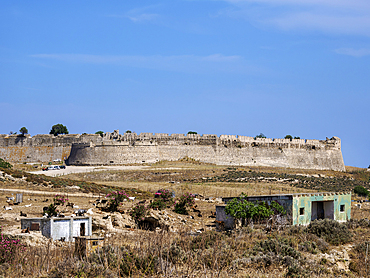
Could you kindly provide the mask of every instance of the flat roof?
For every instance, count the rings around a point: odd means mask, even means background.
[[[351,193],[351,191],[347,192],[326,192],[306,193],[300,193],[282,194],[262,195],[245,196],[245,198],[262,198],[281,197],[294,197],[313,196],[321,196],[346,195],[350,195]],[[239,196],[238,196],[236,197],[222,197],[222,199],[226,199],[243,198]]]
[[[63,220],[80,219],[88,219],[91,217],[89,216],[77,216],[73,217],[55,217],[47,218],[43,217],[29,218],[21,218],[21,220],[26,220],[24,219],[31,220],[52,220],[50,219],[55,220]]]

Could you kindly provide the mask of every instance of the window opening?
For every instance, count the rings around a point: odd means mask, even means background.
[[[345,210],[345,205],[340,205],[340,212],[344,212]]]

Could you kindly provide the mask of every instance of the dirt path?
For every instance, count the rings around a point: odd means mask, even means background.
[[[57,194],[64,195],[68,194],[68,196],[79,197],[84,197],[99,198],[99,195],[95,195],[86,193],[71,193],[52,191],[43,191],[33,190],[15,189],[2,188],[1,187],[0,192],[6,193],[4,192],[17,193],[23,193],[39,195],[46,196],[53,196]],[[104,195],[100,195],[101,198]]]

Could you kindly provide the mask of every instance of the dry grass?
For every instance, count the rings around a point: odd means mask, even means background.
[[[287,229],[268,233],[263,229],[242,228],[231,233],[221,232],[207,232],[194,236],[185,228],[176,233],[160,232],[154,232],[139,230],[109,237],[105,240],[105,247],[96,253],[88,257],[76,257],[73,244],[64,243],[62,247],[56,247],[50,242],[46,246],[28,247],[24,253],[18,253],[14,260],[11,264],[0,264],[0,275],[7,277],[336,277],[343,275],[342,277],[357,277],[366,275],[366,270],[363,257],[354,249],[352,256],[357,268],[355,272],[345,274],[325,261],[311,254],[321,253],[318,245],[311,250],[302,250],[306,242],[317,242],[322,244],[322,240],[305,232],[302,228]],[[357,226],[350,231],[357,236],[368,233],[370,228],[365,226]],[[362,243],[357,238],[352,245]],[[328,252],[336,247],[331,245]]]
[[[370,219],[370,204],[362,202],[362,208],[352,206],[352,218],[357,220],[350,224],[350,230],[354,235],[351,243],[354,247],[346,246],[349,250],[352,262],[352,272],[343,273],[333,264],[321,259],[322,252],[329,253],[333,250],[341,250],[344,246],[331,246],[325,251],[318,248],[310,251],[306,248],[327,244],[320,239],[304,232],[302,228],[284,228],[268,230],[265,225],[244,228],[230,232],[213,232],[212,220],[205,217],[201,220],[204,229],[202,234],[193,235],[185,224],[176,233],[163,231],[154,232],[136,229],[125,229],[120,233],[106,237],[105,248],[96,254],[86,258],[77,258],[74,253],[74,245],[66,243],[58,247],[51,243],[34,247],[27,247],[26,251],[18,254],[11,264],[0,264],[0,276],[9,277],[340,277],[363,277],[367,275],[365,257],[358,244],[370,241],[370,225],[361,219]],[[311,192],[316,191],[295,187],[290,184],[273,181],[265,182],[210,182],[202,178],[219,176],[231,169],[230,167],[199,163],[195,161],[167,162],[154,163],[149,169],[125,171],[110,171],[75,174],[63,177],[70,181],[79,180],[86,182],[92,181],[100,188],[106,187],[130,189],[153,193],[160,189],[170,189],[175,191],[177,196],[187,192],[195,193],[208,197],[223,197],[238,196],[241,192],[251,195],[260,195]],[[369,176],[362,170],[348,168],[349,172],[345,173],[338,172],[258,167],[232,167],[234,171],[254,171],[258,173],[297,174],[330,176],[342,178],[349,177],[365,181]],[[30,198],[33,204],[28,211],[23,207],[14,206],[14,212],[18,214],[21,209],[31,216],[40,216],[42,207],[48,197],[43,195],[25,194],[24,199],[26,204]],[[92,197],[70,197],[71,201],[83,208],[89,208]],[[198,208],[205,216],[215,209],[215,204],[197,201]],[[277,249],[265,250],[260,246],[276,243]],[[124,209],[127,210],[134,204],[126,202]],[[4,219],[3,224],[14,225],[20,223],[12,221],[5,223]],[[5,200],[6,193],[0,194],[0,199]],[[59,182],[69,184],[65,179]]]

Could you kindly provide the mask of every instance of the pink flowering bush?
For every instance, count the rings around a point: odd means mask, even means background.
[[[174,210],[176,213],[183,214],[188,214],[187,208],[190,207],[194,206],[195,202],[195,196],[189,193],[185,193],[176,200],[174,206]]]
[[[56,194],[53,200],[54,200],[54,204],[57,205],[64,205],[66,201],[70,200],[68,198],[67,199],[65,195]]]
[[[129,214],[136,222],[136,223],[140,224],[145,218],[148,215],[149,211],[149,207],[148,207],[143,204],[138,203],[134,207],[133,206],[129,212]]]
[[[110,198],[107,206],[108,210],[113,212],[117,210],[121,202],[123,202],[126,198],[126,201],[129,197],[129,195],[124,191],[114,191],[106,195],[107,198]]]
[[[173,202],[173,195],[171,191],[166,189],[159,189],[155,194],[155,198],[157,198],[162,199],[165,203],[169,203]]]
[[[24,245],[20,243],[20,239],[13,239],[1,233],[1,228],[0,230],[0,264],[5,263],[12,263],[18,254],[19,253],[24,251],[25,249]]]
[[[170,190],[164,189],[159,189],[155,194],[155,198],[151,203],[149,206],[151,208],[156,210],[160,210],[164,209],[168,206],[169,208],[173,203],[173,194]]]

